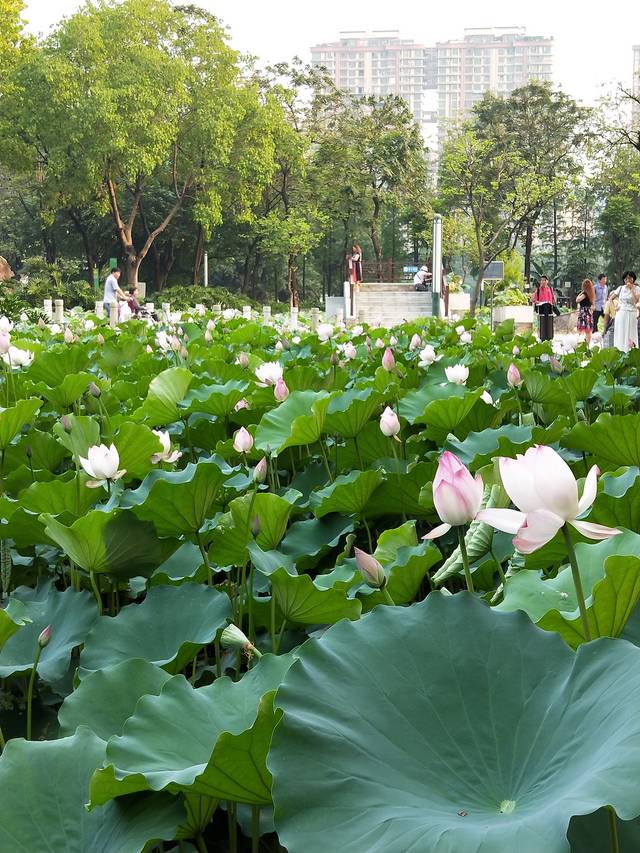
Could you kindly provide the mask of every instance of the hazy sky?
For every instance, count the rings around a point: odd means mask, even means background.
[[[288,59],[297,54],[309,60],[309,45],[335,39],[341,29],[399,29],[402,35],[427,44],[461,36],[463,27],[526,26],[529,34],[555,37],[554,70],[556,82],[573,96],[591,103],[620,81],[629,86],[632,75],[632,44],[640,44],[640,5],[634,0],[608,0],[604,3],[585,3],[580,0],[539,0],[526,4],[512,0],[458,0],[430,3],[413,0],[389,0],[375,3],[369,0],[259,0],[248,2],[241,0],[193,0],[217,15],[229,28],[234,47],[269,62]],[[27,16],[30,30],[43,33],[62,16],[72,13],[81,4],[76,0],[27,0]]]

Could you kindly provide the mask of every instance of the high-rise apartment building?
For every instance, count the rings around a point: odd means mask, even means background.
[[[436,70],[436,55],[434,49],[400,37],[399,31],[351,31],[341,32],[338,41],[316,45],[311,48],[313,66],[324,66],[338,87],[354,94],[383,96],[393,94],[402,96],[407,102],[416,120],[421,123],[430,117],[425,114],[424,92],[435,88]]]
[[[437,64],[436,81],[438,93],[438,117],[440,121],[468,117],[474,105],[488,90],[502,96],[532,81],[552,81],[553,39],[539,36],[527,36],[525,28],[491,28],[487,29],[465,29],[463,39],[436,43]]]

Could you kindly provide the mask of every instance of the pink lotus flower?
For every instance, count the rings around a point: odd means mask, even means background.
[[[267,475],[267,460],[264,456],[258,463],[255,467],[253,473],[253,478],[254,482],[261,484],[265,482]]]
[[[515,364],[511,363],[507,371],[507,382],[511,388],[516,388],[521,386],[523,381],[520,372]]]
[[[239,411],[243,409],[248,409],[249,405],[248,401],[244,398],[242,398],[236,403],[234,407],[234,411]]]
[[[239,453],[247,453],[252,449],[254,441],[250,433],[242,426],[237,432],[234,438],[233,445],[234,450]]]
[[[452,527],[467,525],[476,518],[483,500],[484,486],[481,476],[477,474],[475,478],[455,454],[445,451],[440,458],[436,475],[433,482],[433,494],[434,504],[439,516],[444,523],[435,528],[423,538],[434,539],[448,532]]]
[[[391,349],[390,348],[386,348],[381,361],[382,366],[386,371],[390,372],[394,370],[396,366],[395,358]]]
[[[40,634],[38,638],[38,645],[42,650],[49,644],[52,634],[52,625],[47,625]]]
[[[387,406],[382,414],[380,418],[380,429],[385,436],[390,437],[396,437],[400,431],[400,423],[397,415],[391,408]]]
[[[412,337],[409,344],[409,351],[413,351],[420,348],[422,346],[422,342],[420,337],[416,332]]]
[[[75,338],[73,333],[69,327],[66,327],[64,333],[64,339],[65,343],[69,344],[73,343]]]
[[[289,394],[289,390],[283,378],[281,376],[276,382],[274,389],[274,398],[278,403],[282,402],[288,398]]]
[[[386,576],[383,568],[379,561],[373,556],[356,547],[354,547],[354,554],[357,566],[366,584],[371,587],[376,589],[380,589],[386,584]]]
[[[507,493],[518,510],[502,509],[486,509],[479,512],[476,518],[503,532],[515,534],[514,545],[523,554],[532,553],[551,540],[565,524],[569,524],[589,539],[602,540],[618,534],[620,530],[577,519],[591,507],[596,497],[599,470],[595,465],[591,468],[585,480],[582,496],[578,499],[577,483],[567,463],[551,448],[544,446],[535,446],[513,459],[501,457],[499,463],[502,482]]]

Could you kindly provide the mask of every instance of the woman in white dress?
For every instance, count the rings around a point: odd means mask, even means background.
[[[623,352],[627,352],[634,347],[638,347],[638,327],[637,316],[640,305],[640,287],[636,286],[636,274],[632,271],[626,271],[623,276],[623,285],[614,292],[618,299],[618,303],[614,328],[614,347]]]

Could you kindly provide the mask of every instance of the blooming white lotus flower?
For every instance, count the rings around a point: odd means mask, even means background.
[[[228,308],[223,310],[222,314],[223,320],[228,321],[233,319],[237,317],[235,316],[240,316],[240,313],[235,309]]]
[[[8,352],[11,346],[10,341],[10,337],[9,333],[4,332],[0,332],[0,354],[4,354]]]
[[[462,325],[458,325],[455,330],[458,335],[459,336],[460,336],[466,331],[464,326]]]
[[[50,333],[53,335],[61,334],[62,330],[61,326],[56,323],[52,323],[49,327]]]
[[[602,540],[621,533],[616,529],[577,519],[591,507],[596,497],[599,469],[594,465],[589,471],[585,481],[582,495],[579,499],[577,483],[567,463],[551,447],[535,446],[513,459],[501,457],[499,463],[501,477],[504,488],[518,510],[504,509],[486,509],[479,512],[477,518],[499,530],[516,535],[513,541],[516,548],[523,554],[531,553],[550,541],[565,524],[569,524],[589,539]]]
[[[334,329],[333,325],[325,323],[320,323],[317,328],[317,336],[321,342],[325,342],[330,339],[333,335]]]
[[[242,426],[237,432],[234,438],[233,445],[234,450],[239,453],[247,453],[252,449],[254,441],[250,433]]]
[[[91,478],[86,485],[91,488],[98,488],[104,486],[106,482],[118,480],[126,473],[126,469],[119,470],[120,461],[118,451],[113,443],[108,447],[103,444],[89,447],[87,454],[87,458],[79,457],[80,464]]]
[[[297,345],[300,344],[301,340],[300,336],[297,335],[292,338],[292,342]]]
[[[397,436],[400,431],[400,423],[397,414],[391,408],[387,406],[380,417],[380,421],[379,425],[381,431],[385,436],[397,438]]]
[[[7,365],[14,367],[25,367],[30,365],[35,355],[30,351],[26,350],[22,350],[14,346],[10,346],[7,352],[2,355],[2,358]]]
[[[279,379],[283,378],[283,366],[278,362],[264,362],[256,368],[255,373],[256,377],[263,386],[270,385],[275,385]]]
[[[342,347],[342,351],[344,355],[347,359],[353,359],[357,357],[357,350],[353,343],[349,342]]]
[[[283,349],[283,344],[281,340],[278,340],[275,345],[274,348],[276,352],[281,352]]]
[[[168,352],[171,348],[171,340],[167,334],[164,330],[159,330],[156,334],[155,338],[156,344],[160,350],[164,352]]]
[[[427,344],[419,353],[419,366],[424,367],[429,366],[439,359],[441,357],[436,355],[436,352],[433,346]]]
[[[466,331],[460,335],[459,339],[461,343],[467,344],[471,342],[472,341],[472,337],[470,333]]]
[[[84,322],[84,327],[85,331],[92,331],[95,327],[95,323],[94,321],[90,319],[86,319]]]
[[[151,456],[151,463],[156,464],[161,462],[174,463],[183,455],[179,450],[171,451],[171,442],[169,434],[167,431],[154,430],[152,431],[160,441],[163,448],[161,452],[156,453]]]
[[[448,381],[454,384],[465,385],[469,375],[469,368],[463,365],[460,364],[451,366],[445,368],[445,373]]]
[[[13,323],[3,314],[0,318],[0,332],[9,333],[13,328]]]
[[[351,328],[351,333],[352,337],[357,337],[363,334],[364,330],[364,329],[362,325],[356,325]]]
[[[482,394],[480,399],[482,399],[485,403],[489,405],[493,405],[494,402],[492,397],[490,393],[486,390],[484,390]]]

